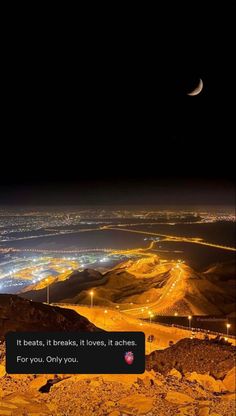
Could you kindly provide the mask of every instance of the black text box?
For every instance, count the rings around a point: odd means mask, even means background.
[[[30,332],[25,333],[19,332],[9,332],[6,336],[6,371],[10,374],[52,374],[56,373],[75,374],[98,374],[102,373],[107,374],[139,374],[145,372],[145,337],[143,332],[93,332],[95,333],[70,332],[42,333]]]

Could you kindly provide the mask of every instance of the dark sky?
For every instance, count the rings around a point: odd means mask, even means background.
[[[6,51],[2,81],[4,93],[2,114],[4,133],[1,149],[0,184],[0,203],[10,204],[25,203],[143,203],[232,203],[234,153],[231,144],[233,135],[231,98],[235,80],[233,72],[233,46],[230,10],[215,10],[195,21],[190,11],[183,26],[178,20],[173,27],[171,20],[164,29],[157,30],[158,23],[148,25],[146,30],[140,21],[135,29],[127,21],[127,30],[122,27],[101,29],[93,35],[88,31],[75,38],[73,33],[61,34],[30,33],[26,30],[8,40],[10,44]],[[203,92],[194,98],[187,95],[198,83],[201,77],[204,84]]]

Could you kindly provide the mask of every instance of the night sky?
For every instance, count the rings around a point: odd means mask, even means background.
[[[4,92],[0,176],[0,204],[113,204],[152,203],[173,204],[229,204],[234,202],[233,181],[234,152],[231,143],[233,131],[232,89],[234,85],[232,28],[230,19],[231,11],[213,10],[203,21],[185,19],[190,22],[179,30],[178,22],[159,31],[152,25],[145,31],[140,23],[135,30],[120,28],[116,31],[101,29],[95,36],[86,34],[72,40],[72,34],[68,32],[66,41],[62,35],[52,37],[36,34],[32,37],[27,31],[11,39],[4,65],[4,74],[2,81]],[[203,92],[192,98],[186,94],[196,87],[201,77],[204,84]]]

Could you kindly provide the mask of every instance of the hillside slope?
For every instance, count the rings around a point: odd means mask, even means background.
[[[127,262],[104,274],[94,270],[88,269],[81,272],[73,272],[66,280],[50,283],[50,302],[57,302],[79,304],[89,304],[91,300],[89,293],[90,288],[94,290],[94,303],[99,306],[119,306],[123,309],[130,309],[130,313],[142,317],[141,309],[148,305],[155,314],[173,315],[177,312],[181,315],[193,314],[198,315],[217,315],[232,314],[235,308],[234,292],[232,290],[232,278],[223,284],[214,267],[210,272],[198,273],[184,263],[160,262],[145,258]],[[40,289],[32,290],[19,294],[27,298],[44,302],[46,298],[46,287]],[[221,264],[221,276],[223,267]]]
[[[42,303],[32,302],[14,295],[0,294],[0,339],[3,338],[6,333],[10,331],[87,331],[92,332],[100,330],[96,326],[89,322],[89,320],[75,312],[71,310],[50,306]]]

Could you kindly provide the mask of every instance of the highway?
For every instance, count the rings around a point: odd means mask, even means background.
[[[193,329],[196,338],[203,339],[206,334],[211,338],[213,338],[217,335],[223,336],[227,334],[213,333],[201,329],[197,331],[194,328],[175,326],[143,320],[115,308],[104,307],[100,306],[93,306],[92,308],[86,305],[55,303],[51,305],[73,310],[81,315],[86,317],[91,322],[98,327],[107,331],[140,331],[144,332],[146,341],[146,354],[148,354],[152,351],[159,349],[168,348],[170,340],[175,343],[181,339],[189,337],[191,339]],[[235,346],[236,341],[233,336],[228,336],[229,341]],[[151,343],[147,341],[150,335],[154,335],[154,341]]]
[[[236,248],[222,245],[214,243],[207,242],[200,238],[194,237],[175,236],[171,235],[147,231],[137,230],[128,228],[124,228],[122,224],[117,226],[109,225],[102,226],[95,228],[88,228],[80,230],[67,232],[60,234],[71,234],[83,232],[101,231],[105,231],[110,230],[127,232],[158,237],[162,237],[164,239],[161,241],[177,242],[181,242],[211,247],[234,252],[236,251]],[[32,248],[32,249],[9,247],[0,247],[0,253],[16,252],[20,252],[53,253],[76,253],[97,252],[120,253],[129,251],[132,255],[132,251],[137,252],[139,251],[139,249],[131,250],[117,250],[109,248],[100,248],[102,249],[95,248],[87,249],[65,250],[52,250]],[[44,237],[50,237],[54,235],[60,235],[57,233],[54,234],[35,236],[17,238],[24,240],[24,239]],[[151,249],[150,245],[148,248],[144,249],[141,248],[142,252],[146,251]],[[133,226],[136,224],[128,224],[128,226]]]
[[[95,248],[85,249],[65,250],[64,249],[58,250],[52,249],[24,248],[18,248],[10,247],[6,248],[1,247],[0,250],[1,253],[20,252],[45,253],[46,254],[50,253],[61,254],[76,254],[83,253],[98,252],[102,252],[109,253],[113,251],[112,249],[106,248],[100,248],[102,249]]]
[[[141,317],[148,317],[149,312],[152,313],[160,313],[164,309],[168,308],[168,304],[171,307],[176,300],[181,297],[181,294],[184,283],[183,275],[184,271],[181,264],[176,264],[172,266],[171,272],[172,270],[171,276],[166,283],[162,292],[158,300],[147,305],[141,305],[135,308],[130,308],[122,311],[124,312]]]
[[[109,226],[104,226],[100,229],[118,230],[126,232],[142,234],[146,235],[150,235],[158,237],[163,237],[164,241],[179,242],[184,242],[193,244],[197,244],[216,248],[231,251],[236,251],[236,248],[217,244],[204,241],[200,238],[191,238],[178,236],[174,236],[163,234],[153,232],[137,230],[125,228]]]
[[[148,250],[154,249],[153,248],[156,243],[157,242],[153,241],[151,242],[150,242],[149,246],[144,248],[130,249],[122,249],[100,248],[85,248],[69,250],[62,249],[60,250],[55,249],[25,248],[3,247],[0,248],[0,253],[21,252],[40,253],[49,254],[47,253],[60,254],[75,254],[95,252],[102,252],[107,253],[111,255],[118,254],[140,254],[148,256],[153,256],[153,254],[152,253],[148,253]]]

